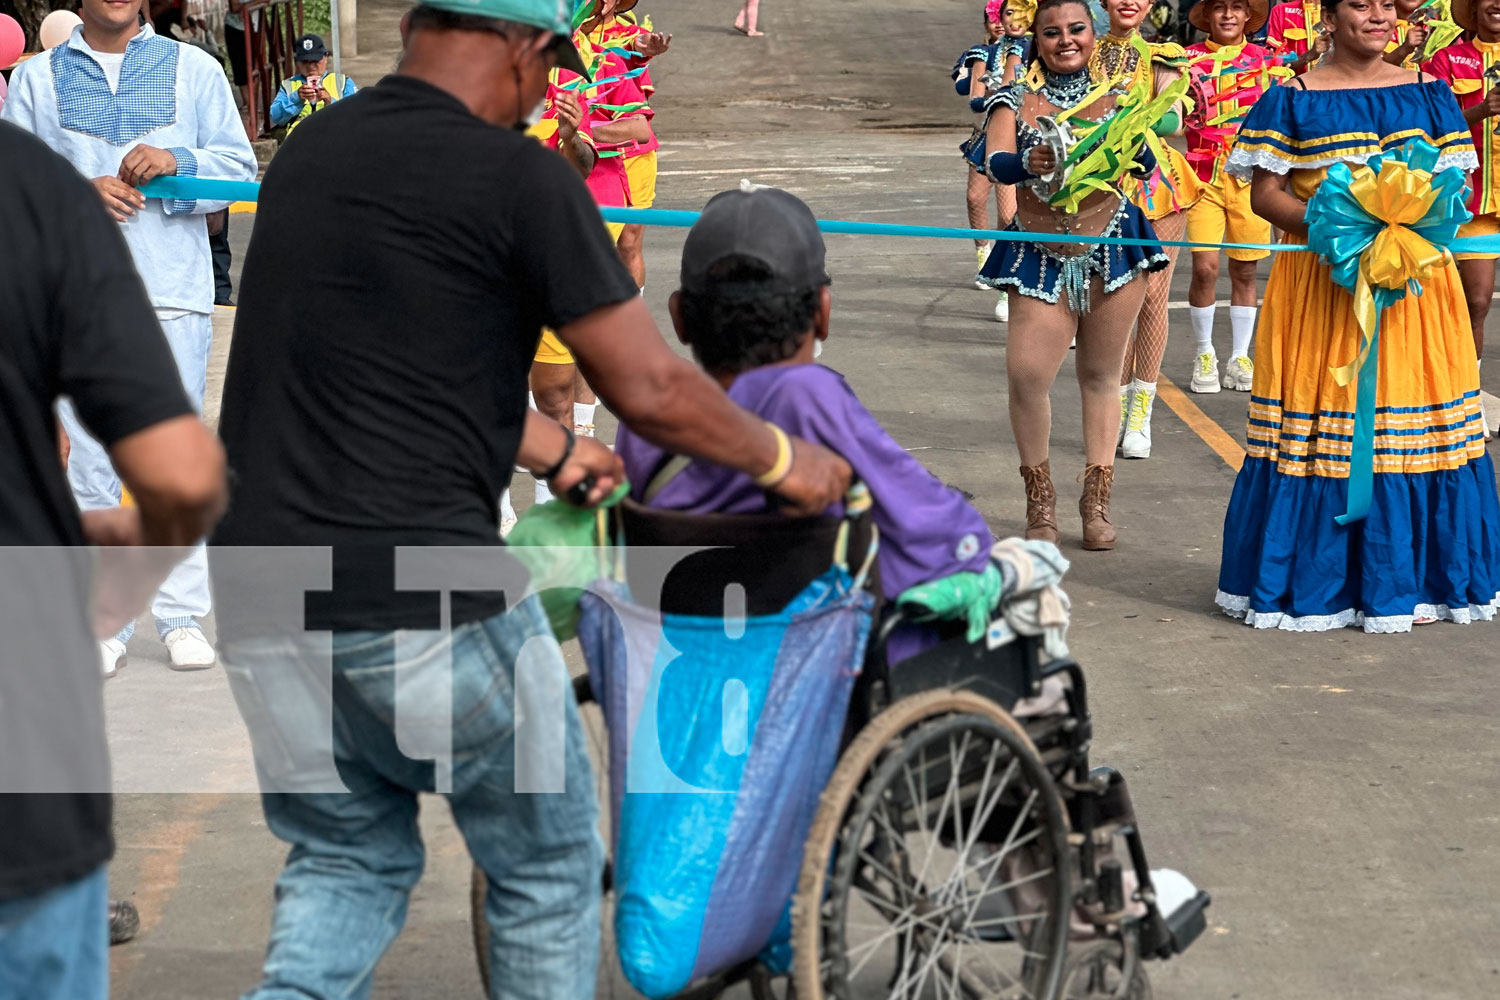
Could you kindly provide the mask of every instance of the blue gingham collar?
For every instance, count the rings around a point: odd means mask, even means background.
[[[74,29],[65,44],[67,48],[72,49],[91,58],[94,51],[88,46],[83,37],[83,25],[78,25]],[[151,25],[145,23],[127,44],[126,54],[146,43],[157,34]]]

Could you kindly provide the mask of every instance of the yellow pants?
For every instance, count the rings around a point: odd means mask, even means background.
[[[1460,227],[1457,233],[1457,237],[1486,236],[1500,235],[1500,216],[1491,215],[1478,215]],[[1500,253],[1474,253],[1454,253],[1456,260],[1491,260],[1500,259]]]
[[[638,208],[651,208],[655,200],[658,163],[657,152],[652,152],[626,158],[624,162],[629,188],[631,207]]]
[[[1218,243],[1227,241],[1233,243],[1270,243],[1270,223],[1255,215],[1251,207],[1249,185],[1221,170],[1215,182],[1202,184],[1200,199],[1188,210],[1187,241],[1195,243]],[[1227,253],[1231,260],[1254,261],[1268,257],[1270,252],[1266,250],[1228,249]]]

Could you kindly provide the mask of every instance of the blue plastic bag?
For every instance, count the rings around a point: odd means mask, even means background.
[[[850,691],[864,655],[875,599],[852,584],[848,571],[837,566],[811,584],[779,614],[748,619],[731,639],[722,620],[658,614],[631,604],[622,585],[601,580],[582,596],[579,630],[594,689],[609,728],[612,808],[615,836],[616,942],[623,971],[632,986],[650,998],[665,998],[704,977],[776,948],[790,929],[785,919],[819,798],[836,762]]]

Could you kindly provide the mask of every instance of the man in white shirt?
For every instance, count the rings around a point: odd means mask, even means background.
[[[147,199],[138,187],[156,176],[171,175],[251,181],[258,168],[221,65],[200,49],[172,41],[138,24],[139,0],[82,0],[81,24],[67,41],[17,67],[0,116],[34,133],[88,177],[120,227],[172,350],[188,395],[201,410],[212,331],[214,280],[204,215],[226,207],[226,202]],[[202,633],[199,620],[211,610],[206,556],[201,546],[167,578],[151,607],[174,669],[201,669],[215,663],[215,652]],[[83,510],[117,506],[121,500],[120,483],[103,448],[84,431],[66,402],[58,410],[72,443],[68,479]],[[110,677],[122,662],[132,626],[101,644],[103,670]]]

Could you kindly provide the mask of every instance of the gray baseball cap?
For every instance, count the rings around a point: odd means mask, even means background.
[[[825,245],[811,209],[794,195],[776,188],[761,188],[753,190],[729,190],[716,195],[709,201],[685,240],[681,270],[681,287],[687,292],[702,293],[717,290],[717,283],[708,277],[709,270],[717,263],[731,256],[745,257],[762,263],[772,276],[756,284],[756,292],[777,294],[805,292],[829,284]]]

